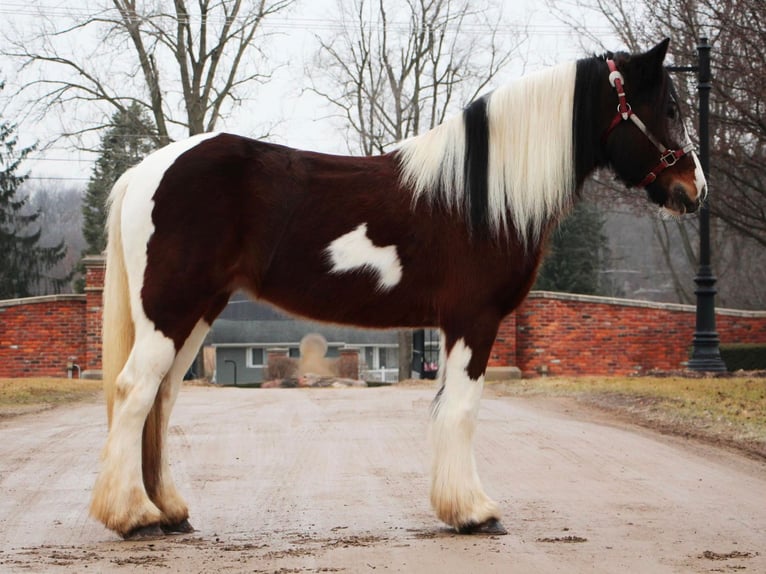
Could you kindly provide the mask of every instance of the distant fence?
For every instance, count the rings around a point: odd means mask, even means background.
[[[359,377],[367,381],[394,383],[399,380],[399,368],[381,368],[379,369],[363,369]]]
[[[629,374],[658,370],[680,370],[688,359],[695,323],[695,308],[691,306],[547,292],[532,292],[523,304],[502,324],[490,357],[490,367],[518,366],[525,376],[539,375]],[[97,377],[101,368],[101,295],[104,271],[103,257],[91,257],[86,259],[86,293],[82,295],[67,295],[0,301],[0,377],[57,376],[78,375],[80,371]],[[747,311],[719,309],[716,315],[717,327],[722,343],[766,343],[766,311]]]

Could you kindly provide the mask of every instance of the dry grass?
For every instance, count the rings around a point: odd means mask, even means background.
[[[564,379],[545,378],[493,383],[488,385],[494,393],[504,396],[535,397],[567,397],[584,404],[600,408],[639,424],[670,433],[693,437],[735,447],[766,459],[766,377],[743,376],[741,377],[692,379],[680,377],[585,377]],[[0,379],[0,417],[39,410],[96,396],[101,388],[101,381],[49,378]],[[436,386],[431,380],[427,385]],[[418,386],[425,381],[417,381]]]
[[[0,415],[9,415],[38,410],[95,396],[101,388],[101,380],[94,380],[51,378],[16,378],[8,379],[0,378]]]
[[[549,396],[566,397],[622,415],[634,422],[667,432],[700,438],[733,446],[766,458],[766,378],[750,376],[693,379],[680,377],[655,378],[651,377],[589,377],[565,379],[535,379],[500,383],[492,386],[500,395],[527,396]]]

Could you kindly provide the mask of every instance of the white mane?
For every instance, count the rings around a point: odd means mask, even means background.
[[[547,219],[558,216],[571,200],[574,189],[573,109],[576,63],[571,62],[524,77],[489,94],[487,104],[489,131],[489,151],[487,181],[489,222],[493,232],[506,231],[511,223],[523,242],[538,238]],[[426,133],[403,142],[398,150],[403,184],[412,188],[415,201],[439,202],[459,211],[463,209],[465,184],[464,178],[465,128],[463,117],[458,115]]]

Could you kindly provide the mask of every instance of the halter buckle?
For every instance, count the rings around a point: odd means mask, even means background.
[[[677,162],[679,158],[676,154],[676,150],[668,150],[661,155],[660,159],[663,164],[667,167],[673,166]]]
[[[622,83],[623,81],[624,83],[624,78],[621,73],[621,72],[615,69],[616,70],[611,71],[609,75],[609,81],[612,87],[616,87],[616,82],[618,81]]]

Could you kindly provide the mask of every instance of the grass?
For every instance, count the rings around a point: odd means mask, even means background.
[[[43,409],[60,404],[72,402],[95,396],[100,389],[102,385],[100,380],[50,378],[0,378],[0,415],[9,415]]]
[[[722,378],[644,377],[587,377],[566,379],[544,378],[500,383],[492,386],[500,395],[568,397],[624,416],[633,422],[666,432],[699,438],[722,444],[733,446],[759,456],[766,457],[766,377],[743,376]]]

